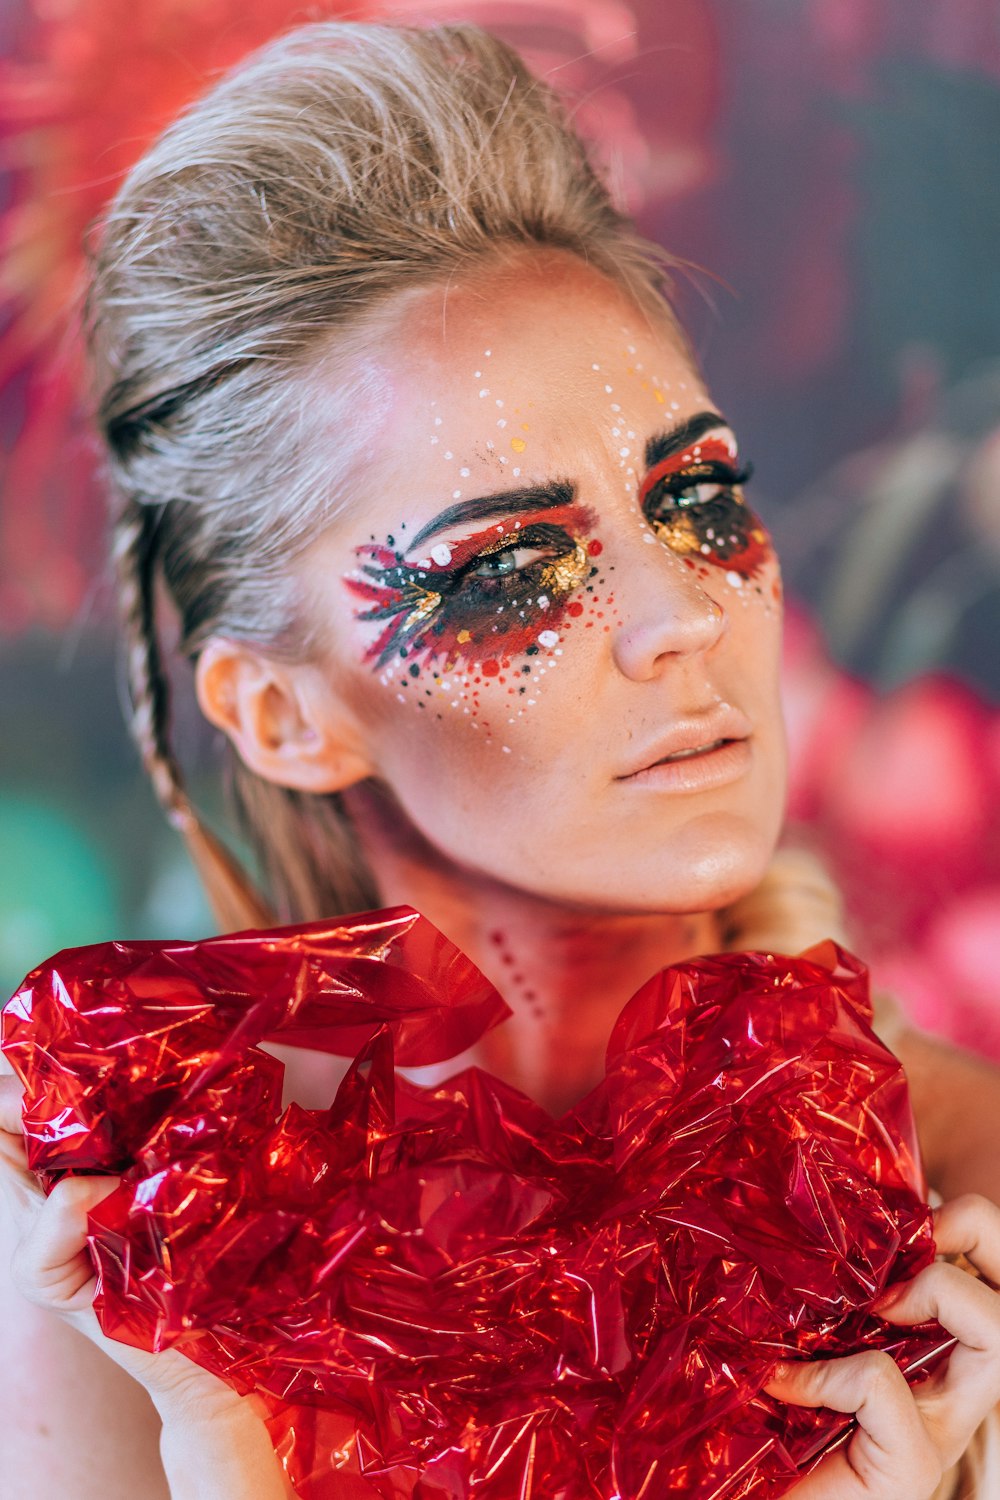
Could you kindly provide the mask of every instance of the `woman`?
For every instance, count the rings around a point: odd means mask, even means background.
[[[707,393],[661,293],[660,257],[615,211],[551,98],[505,47],[470,27],[409,31],[321,24],[268,47],[181,118],[134,170],[107,214],[89,304],[99,420],[120,505],[115,538],[134,692],[134,728],[159,797],[202,870],[222,923],[235,928],[406,902],[426,914],[498,984],[514,1014],[445,1072],[474,1061],[559,1112],[597,1081],[612,1020],[642,981],[667,964],[726,946],[796,950],[836,930],[835,900],[811,865],[773,857],[783,815],[784,747],[778,691],[780,579],[766,531],[745,502],[734,435]],[[16,1089],[6,1081],[2,1103],[18,1284],[34,1304],[11,1300],[15,1495],[273,1497],[287,1491],[254,1407],[173,1352],[144,1357],[96,1332],[83,1222],[107,1183],[70,1179],[42,1206],[22,1163]],[[793,1491],[800,1500],[915,1500],[955,1490],[951,1469],[1000,1395],[1000,1302],[987,1285],[942,1262],[920,1274],[884,1316],[902,1326],[936,1315],[961,1342],[941,1379],[913,1394],[887,1356],[866,1355],[784,1370],[772,1389],[782,1400],[858,1413],[856,1437]],[[156,585],[161,573],[181,619],[181,649],[195,664],[199,704],[236,748],[236,790],[270,888],[266,905],[196,818],[169,746],[166,684],[156,636]],[[911,1071],[933,1179],[946,1195],[993,1187],[991,1137],[979,1128],[993,1074],[896,1029]],[[942,1253],[966,1253],[989,1281],[1000,1281],[1000,1211],[968,1195],[944,1206],[935,1230]],[[338,1077],[330,1058],[294,1059],[294,1094],[306,1105],[328,1102]],[[164,1421],[158,1468],[154,1408]]]

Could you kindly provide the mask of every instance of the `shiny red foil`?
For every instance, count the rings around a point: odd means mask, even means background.
[[[865,966],[830,941],[793,958],[756,952],[712,955],[662,970],[625,1005],[611,1031],[605,1080],[561,1118],[474,1066],[433,1087],[416,1086],[394,1069],[452,1058],[511,1012],[478,970],[424,919],[405,906],[333,922],[185,943],[109,943],[63,952],[34,971],[3,1012],[3,1049],[26,1086],[24,1121],[30,1163],[46,1186],[68,1171],[122,1173],[122,1183],[89,1218],[99,1318],[108,1335],[149,1350],[172,1346],[266,1405],[272,1439],[298,1495],[311,1500],[372,1493],[390,1500],[717,1500],[777,1496],[852,1429],[848,1417],[780,1405],[762,1393],[777,1360],[888,1348],[913,1379],[937,1364],[954,1342],[935,1324],[899,1333],[867,1310],[885,1288],[931,1262],[935,1250],[901,1065],[871,1032]],[[258,1046],[270,1039],[354,1058],[328,1111],[281,1106],[282,1065]]]

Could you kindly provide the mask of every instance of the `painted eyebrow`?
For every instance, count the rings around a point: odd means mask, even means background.
[[[651,468],[682,451],[710,431],[730,426],[722,413],[706,411],[696,414],[663,433],[651,437],[645,446],[645,459],[647,468]]]
[[[443,530],[460,523],[565,506],[573,503],[576,496],[576,487],[568,481],[555,481],[546,485],[525,487],[482,496],[449,506],[418,532],[408,544],[407,551],[412,550]]]

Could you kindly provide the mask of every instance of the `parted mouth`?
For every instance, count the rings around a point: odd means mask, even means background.
[[[749,721],[740,711],[727,707],[722,711],[717,710],[674,724],[669,731],[649,747],[629,770],[620,774],[616,779],[625,780],[657,765],[687,760],[709,755],[735,742],[747,739],[752,731]]]
[[[662,757],[656,764],[678,761],[705,754],[732,742],[728,739],[720,738],[705,745],[679,750]]]

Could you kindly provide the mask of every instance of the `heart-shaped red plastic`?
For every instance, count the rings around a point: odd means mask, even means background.
[[[867,1311],[888,1284],[916,1273],[935,1253],[901,1065],[871,1032],[865,966],[831,942],[794,957],[751,952],[708,956],[662,970],[624,1006],[610,1034],[605,1080],[560,1119],[481,1069],[464,1069],[433,1089],[412,1084],[394,1069],[452,1058],[511,1012],[474,965],[409,907],[322,923],[183,944],[103,944],[61,953],[31,973],[4,1012],[3,1049],[26,1084],[24,1120],[31,1165],[48,1185],[67,1170],[124,1173],[121,1185],[91,1217],[90,1242],[100,1273],[97,1313],[110,1336],[151,1350],[172,1345],[267,1406],[273,1440],[297,1492],[307,1500],[339,1500],[349,1471],[389,1500],[730,1500],[779,1495],[851,1427],[835,1413],[783,1407],[761,1393],[778,1359],[886,1348],[914,1379],[944,1358],[953,1341],[935,1324],[900,1333]],[[280,1106],[282,1066],[258,1045],[273,1039],[355,1058],[328,1112]]]

